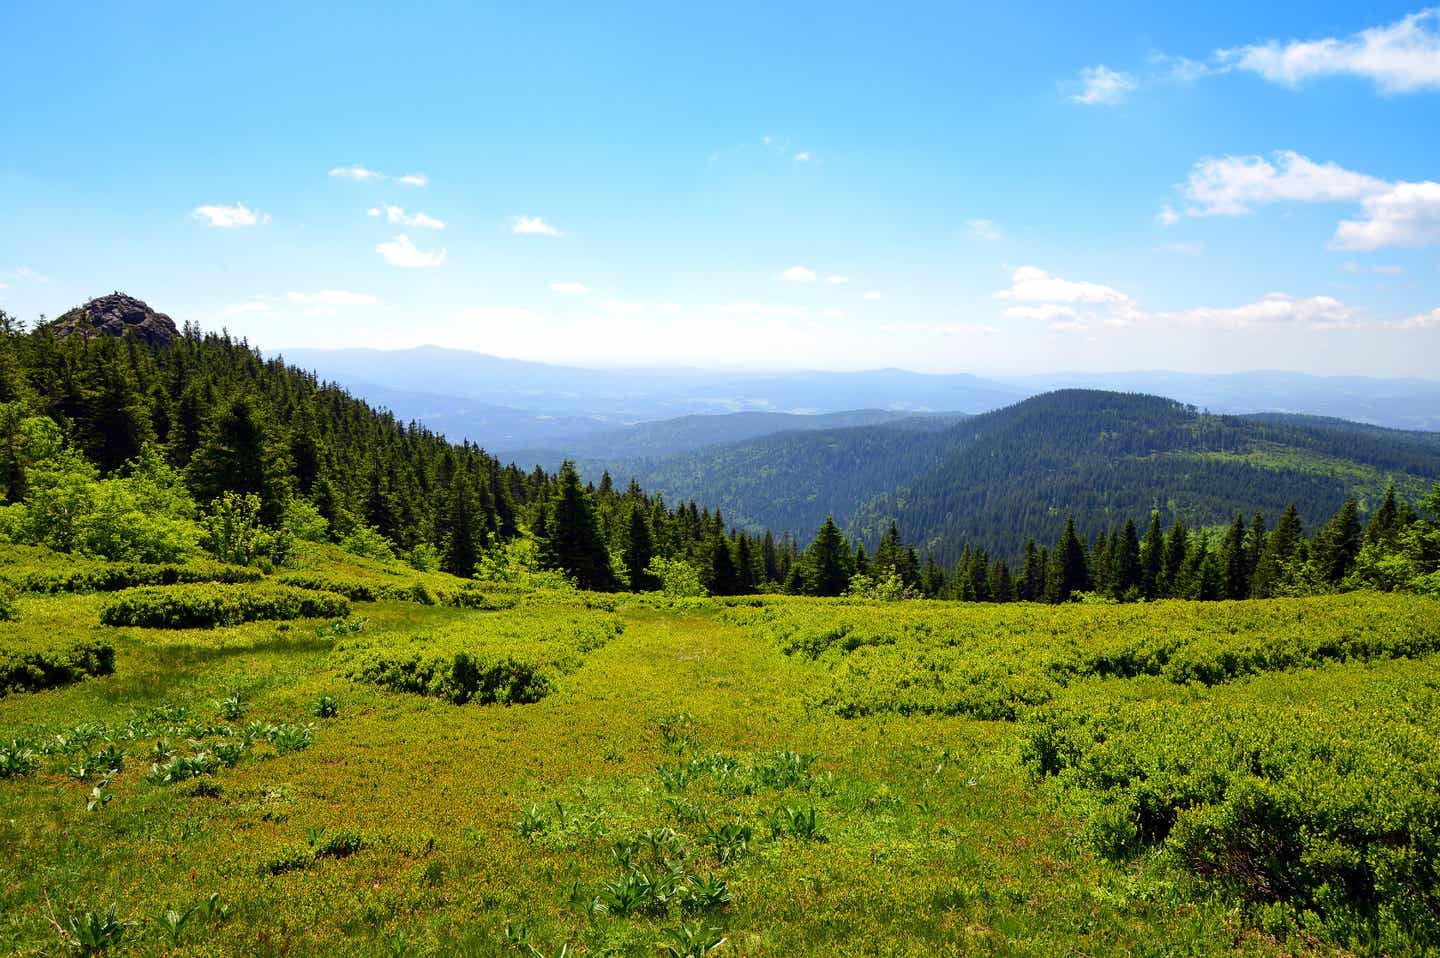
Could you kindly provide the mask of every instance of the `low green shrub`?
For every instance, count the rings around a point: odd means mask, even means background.
[[[587,610],[524,608],[462,622],[426,634],[404,637],[383,634],[358,636],[340,643],[332,655],[346,677],[395,690],[442,698],[455,703],[516,704],[535,702],[553,690],[557,678],[579,666],[584,656],[623,631],[623,624],[611,614]]]
[[[22,691],[33,691],[63,686],[89,677],[113,674],[115,661],[115,649],[108,641],[100,640],[35,640],[6,637],[0,651],[0,695]]]
[[[259,581],[263,574],[257,569],[206,561],[198,561],[179,564],[105,563],[79,560],[60,568],[41,569],[20,572],[13,581],[21,592],[49,594],[87,592],[110,592],[141,586],[162,586],[199,583],[246,583]]]
[[[130,588],[117,593],[101,608],[100,619],[104,625],[162,628],[199,628],[230,625],[257,620],[284,620],[302,618],[346,618],[350,613],[349,603],[343,596],[272,584],[212,584]]]
[[[1440,789],[1440,757],[1433,744],[1440,739],[1440,663],[1429,659],[1356,666],[1332,665],[1309,672],[1274,674],[1209,690],[1196,699],[1194,687],[1177,694],[1155,679],[1094,683],[1034,712],[1024,723],[1024,761],[1038,778],[1053,781],[1064,806],[1081,822],[1081,834],[1101,853],[1118,859],[1158,846],[1197,876],[1216,882],[1248,902],[1257,921],[1277,931],[1319,932],[1360,953],[1421,954],[1440,946]]]

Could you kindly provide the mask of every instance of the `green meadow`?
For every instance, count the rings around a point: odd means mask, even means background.
[[[198,566],[182,579],[160,567],[76,563],[43,550],[5,547],[0,574],[16,590],[0,639],[0,949],[9,954],[263,955],[1136,955],[1425,954],[1440,948],[1436,843],[1440,841],[1440,606],[1432,599],[1371,593],[1243,602],[1055,606],[764,597],[689,599],[587,593],[464,580],[315,546],[292,568],[257,581],[226,566]]]

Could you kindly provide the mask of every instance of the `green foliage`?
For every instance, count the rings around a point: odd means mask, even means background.
[[[135,588],[121,591],[108,600],[101,609],[100,620],[104,625],[176,629],[224,626],[262,619],[343,618],[350,614],[349,602],[341,596],[267,584],[206,584]]]
[[[701,580],[699,570],[692,564],[682,559],[671,559],[658,556],[652,558],[643,571],[646,575],[659,583],[660,590],[663,594],[674,597],[698,597],[708,595],[707,591]]]
[[[203,544],[219,561],[241,565],[252,565],[262,560],[282,566],[292,559],[295,538],[288,525],[268,530],[261,522],[262,502],[254,493],[241,494],[226,491],[211,503],[201,522],[204,533]]]
[[[341,642],[333,655],[345,674],[354,679],[398,691],[437,697],[459,704],[521,704],[537,701],[552,691],[557,678],[577,667],[585,655],[607,643],[624,629],[617,619],[606,613],[515,609],[444,630],[408,637],[364,637]]]
[[[48,546],[58,550],[107,559],[146,562],[168,562],[182,559],[196,552],[199,538],[195,505],[179,476],[152,445],[145,447],[139,458],[127,465],[124,475],[100,479],[97,470],[76,451],[64,445],[57,427],[47,419],[38,419],[25,434],[23,456],[28,462],[24,498],[0,509],[0,532],[12,542]]]
[[[165,586],[181,584],[214,582],[235,584],[259,581],[264,575],[255,569],[197,560],[182,564],[144,564],[123,562],[109,563],[69,559],[60,564],[42,561],[34,569],[14,568],[5,570],[20,591],[30,593],[110,592],[140,586]]]
[[[112,674],[115,667],[115,647],[108,639],[38,638],[21,639],[7,636],[0,647],[0,696],[15,692],[34,691],[63,686],[86,678]]]
[[[393,543],[376,529],[369,526],[358,526],[341,540],[340,545],[343,550],[359,557],[374,559],[391,559],[395,557]]]
[[[1053,777],[1064,799],[1085,822],[1085,834],[1101,852],[1124,857],[1153,846],[1164,847],[1192,872],[1228,888],[1253,905],[1257,918],[1293,929],[1318,929],[1360,951],[1419,953],[1440,943],[1440,918],[1433,907],[1440,881],[1434,869],[1440,850],[1434,824],[1440,814],[1440,796],[1431,785],[1440,771],[1432,744],[1440,730],[1436,708],[1436,670],[1432,660],[1422,663],[1394,662],[1371,671],[1332,667],[1309,673],[1271,674],[1249,683],[1220,687],[1191,702],[1163,693],[1138,700],[1103,685],[1075,691],[1026,720],[1025,760],[1038,776]]]

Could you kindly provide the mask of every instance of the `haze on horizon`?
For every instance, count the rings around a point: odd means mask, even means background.
[[[1202,372],[1278,369],[1315,373],[1436,378],[1440,325],[1440,10],[1411,3],[1313,3],[1302,10],[1227,2],[1182,11],[1113,3],[1079,17],[1059,3],[962,12],[942,5],[736,5],[724,16],[660,5],[554,13],[439,3],[418,11],[366,6],[339,15],[252,3],[239,30],[232,10],[176,5],[141,19],[112,4],[48,5],[24,0],[0,10],[10,92],[0,123],[0,308],[30,322],[118,288],[177,318],[243,335],[263,349],[444,346],[507,357],[597,367],[911,370],[989,374],[1154,369]],[[137,51],[120,70],[70,59],[73,50]]]

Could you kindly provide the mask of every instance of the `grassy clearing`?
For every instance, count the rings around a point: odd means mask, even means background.
[[[1411,953],[1435,947],[1427,794],[1434,795],[1434,602],[1366,597],[1220,605],[996,610],[979,606],[876,606],[821,600],[665,602],[509,592],[514,608],[490,611],[403,600],[354,601],[352,616],[178,630],[98,625],[106,595],[21,596],[19,619],[60,642],[102,639],[115,647],[114,673],[0,699],[0,748],[29,752],[0,789],[0,951],[25,955],[65,951],[58,929],[135,954],[625,955],[1250,954]],[[1044,684],[1046,695],[992,719],[970,709],[836,708],[857,694],[855,656],[914,653],[931,646],[973,650],[978,659],[946,661],[941,690],[980,664]],[[489,705],[365,678],[362,661],[403,662],[509,659],[545,670],[547,693],[526,704]],[[1266,837],[1290,819],[1255,816],[1256,807],[1298,816],[1306,841],[1259,887],[1234,835]],[[1216,643],[1245,653],[1212,684],[1165,668]],[[329,576],[380,577],[459,592],[462,582],[393,566],[319,569]],[[1350,896],[1317,868],[1368,862],[1374,891]],[[817,639],[821,620],[848,626],[836,640]],[[1359,829],[1326,837],[1321,824],[1346,820]],[[1144,824],[1170,800],[1169,828]],[[886,684],[866,702],[902,694]]]

